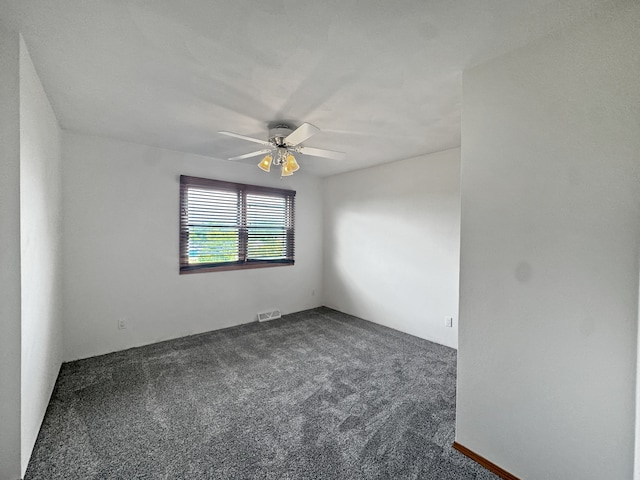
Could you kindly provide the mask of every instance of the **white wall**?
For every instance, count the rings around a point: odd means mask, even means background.
[[[321,297],[322,255],[321,223],[322,213],[321,181],[301,171],[283,180],[274,172],[264,173],[253,164],[236,163],[85,135],[63,133],[63,194],[65,359],[70,360],[254,321],[258,312],[276,308],[288,313],[319,306]],[[271,268],[179,275],[179,174],[296,189],[296,265]],[[117,330],[118,319],[127,318],[128,329]]]
[[[619,6],[602,14],[592,22],[476,67],[463,76],[461,272],[458,368],[457,441],[523,479],[628,479],[632,477],[634,438],[634,409],[640,232],[640,49],[640,3],[618,2]]]
[[[22,321],[21,352],[21,462],[23,475],[26,470],[62,361],[61,274],[61,247],[60,130],[56,118],[41,84],[25,44],[21,39],[20,54],[20,203],[21,271]]]
[[[338,310],[423,338],[456,348],[457,344],[460,196],[460,149],[455,149],[326,178],[324,186],[324,280],[325,304]],[[445,316],[454,317],[453,329],[445,326]]]
[[[640,329],[639,327],[637,334],[638,336],[636,346],[637,344],[637,350],[636,355],[637,359],[636,364],[636,388],[635,395],[636,399],[635,412],[635,439],[634,462],[634,480],[640,480]],[[638,325],[640,326],[640,250],[638,253],[639,268],[638,293]]]
[[[14,480],[20,476],[20,299],[20,150],[19,125],[19,37],[17,33],[7,30],[0,23],[0,227],[0,480]]]

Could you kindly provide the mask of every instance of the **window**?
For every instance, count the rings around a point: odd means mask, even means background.
[[[187,176],[180,176],[180,272],[184,273],[251,268],[294,264],[294,209],[295,191],[227,182]]]

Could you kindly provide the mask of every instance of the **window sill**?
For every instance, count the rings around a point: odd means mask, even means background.
[[[236,264],[232,265],[214,266],[192,267],[188,267],[186,268],[180,267],[180,275],[187,274],[224,271],[239,270],[274,267],[293,266],[295,262],[285,263],[273,263],[267,262],[263,263],[255,262],[256,263]]]

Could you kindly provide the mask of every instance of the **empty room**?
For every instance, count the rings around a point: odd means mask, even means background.
[[[412,479],[640,480],[637,370],[640,275],[640,3],[636,0],[370,0],[297,0],[0,0],[0,480],[153,479]]]

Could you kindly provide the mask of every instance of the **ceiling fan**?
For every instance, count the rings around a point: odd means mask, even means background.
[[[268,173],[272,164],[281,167],[281,176],[289,176],[299,169],[294,153],[340,160],[345,159],[345,153],[303,146],[302,143],[321,130],[309,123],[304,123],[294,130],[287,124],[281,123],[269,128],[268,141],[221,130],[217,133],[261,144],[266,148],[249,153],[229,158],[228,160],[239,160],[265,154],[267,154],[257,166]]]

